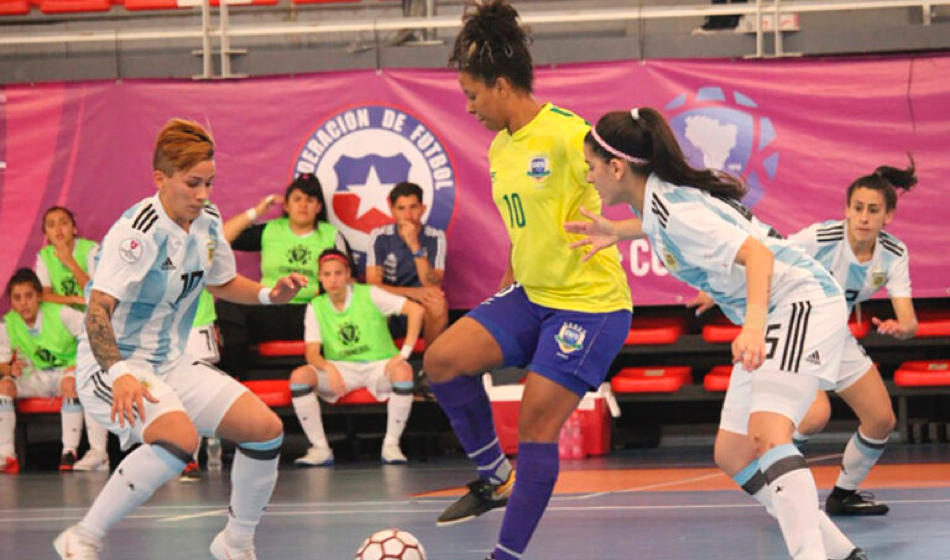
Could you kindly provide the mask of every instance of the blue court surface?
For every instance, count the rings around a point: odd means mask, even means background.
[[[775,521],[713,468],[710,449],[687,448],[616,452],[608,458],[564,462],[557,492],[525,556],[525,560],[559,559],[604,560],[692,560],[699,559],[780,560],[789,558]],[[493,547],[503,515],[497,510],[473,521],[448,528],[435,527],[437,516],[474,472],[463,459],[440,459],[403,466],[383,466],[373,463],[344,464],[330,469],[298,470],[288,466],[282,470],[275,495],[258,531],[257,549],[260,560],[350,560],[364,537],[384,527],[398,527],[416,535],[426,547],[429,560],[483,560]],[[948,560],[950,552],[950,445],[893,445],[866,486],[892,507],[888,516],[867,518],[835,518],[842,530],[874,560]],[[158,491],[148,503],[118,525],[107,538],[103,560],[208,560],[208,543],[226,522],[229,481],[227,471],[208,473],[199,482],[172,481]],[[107,478],[108,473],[27,473],[0,477],[0,560],[36,560],[56,557],[50,542],[61,529],[79,520]],[[839,447],[807,451],[823,495],[833,483]]]

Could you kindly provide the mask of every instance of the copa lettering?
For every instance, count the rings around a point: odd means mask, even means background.
[[[630,257],[629,262],[630,271],[634,276],[641,277],[646,276],[651,273],[657,276],[667,276],[669,272],[651,249],[646,239],[638,239],[631,242],[629,250]]]

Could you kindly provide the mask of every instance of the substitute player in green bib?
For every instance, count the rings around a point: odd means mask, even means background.
[[[47,243],[38,253],[36,263],[34,268],[43,288],[43,301],[51,303],[69,304],[80,310],[85,310],[83,290],[90,277],[99,245],[91,240],[77,237],[78,231],[74,215],[69,209],[59,206],[53,206],[44,213],[42,221],[43,232]]]
[[[589,125],[578,115],[532,97],[533,71],[527,36],[518,21],[518,13],[505,0],[486,1],[467,11],[449,62],[459,69],[459,83],[467,99],[466,110],[496,134],[489,151],[492,195],[509,234],[511,249],[501,290],[454,324],[430,346],[423,363],[433,391],[469,457],[476,463],[479,478],[469,485],[469,492],[442,513],[438,525],[459,523],[508,503],[500,534],[490,558],[497,560],[513,560],[521,558],[550,498],[559,470],[557,442],[561,426],[578,404],[583,394],[601,384],[629,329],[632,308],[628,284],[616,249],[584,263],[582,253],[569,248],[577,237],[564,232],[560,223],[580,216],[581,206],[601,211],[600,197],[586,179],[587,169],[581,150]],[[480,378],[483,371],[504,366],[519,366],[529,370],[520,411],[517,479],[496,438],[489,401]]]
[[[387,399],[387,428],[381,455],[382,463],[399,464],[408,461],[398,445],[412,406],[413,372],[407,360],[419,336],[425,310],[421,305],[375,286],[351,283],[350,263],[345,254],[335,249],[327,249],[319,257],[319,281],[325,293],[314,298],[308,306],[305,318],[306,364],[294,370],[290,378],[293,406],[311,446],[306,455],[295,460],[298,466],[331,466],[334,459],[323,429],[319,404],[315,392],[324,400],[332,403],[355,389],[365,388],[378,400]],[[408,318],[407,334],[402,349],[397,351],[389,332],[387,316],[404,315]]]
[[[276,306],[247,306],[219,301],[217,305],[218,323],[223,344],[222,369],[242,379],[250,362],[249,346],[255,343],[270,340],[301,340],[303,336],[303,321],[306,304],[316,295],[317,277],[317,258],[326,249],[331,247],[347,253],[347,246],[343,237],[335,227],[328,223],[322,188],[314,174],[304,174],[297,177],[287,188],[282,196],[269,195],[261,199],[256,206],[227,220],[224,225],[224,235],[235,250],[261,252],[261,284],[271,287],[278,278],[294,273],[304,275],[310,283],[287,304]],[[273,206],[283,206],[284,216],[260,224],[254,223]]]
[[[19,464],[14,448],[15,416],[13,399],[33,397],[62,397],[62,450],[60,470],[74,470],[83,426],[83,411],[78,399],[75,381],[77,338],[82,330],[83,315],[79,311],[60,304],[41,302],[42,287],[35,273],[27,268],[21,268],[10,278],[6,291],[12,308],[3,318],[4,322],[0,330],[0,472],[14,473],[19,470]],[[108,468],[108,457],[105,451],[107,436],[105,428],[91,421],[88,427],[91,449],[83,459],[88,467],[80,470],[103,470]]]

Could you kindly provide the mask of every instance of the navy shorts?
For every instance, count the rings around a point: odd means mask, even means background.
[[[549,308],[531,302],[520,284],[516,283],[503,289],[466,315],[487,329],[501,348],[505,367],[524,367],[549,379],[580,395],[599,387],[605,378],[611,364],[625,342],[631,323],[631,311],[622,310],[605,313],[590,313]]]

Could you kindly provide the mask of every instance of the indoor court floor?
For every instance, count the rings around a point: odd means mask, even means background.
[[[776,523],[711,464],[711,449],[696,448],[619,451],[608,457],[563,462],[557,491],[524,560],[695,560],[699,559],[784,560],[788,557]],[[260,560],[350,560],[364,537],[385,527],[397,527],[415,534],[426,547],[429,560],[483,560],[494,545],[502,517],[498,510],[467,523],[447,528],[436,528],[434,520],[473,475],[473,469],[460,458],[442,458],[401,466],[383,466],[367,462],[344,464],[328,469],[282,468],[276,492],[258,531],[257,549]],[[889,449],[864,486],[891,506],[891,513],[882,517],[836,519],[842,530],[874,560],[948,560],[950,552],[950,445],[894,445]],[[117,526],[108,537],[102,560],[209,560],[208,543],[226,522],[229,481],[226,472],[205,473],[202,482],[173,481],[159,490],[147,504]],[[27,473],[0,477],[0,560],[36,560],[56,558],[50,542],[61,529],[79,520],[107,477],[107,473]],[[823,497],[836,478],[840,445],[823,445],[805,449]]]

